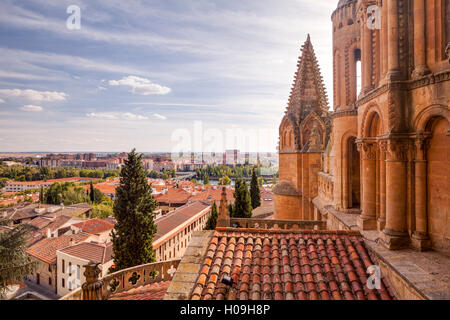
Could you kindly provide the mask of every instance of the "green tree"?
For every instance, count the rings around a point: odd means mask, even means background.
[[[95,198],[94,189],[92,181],[90,183],[90,190],[89,194],[90,202],[93,203],[95,202]]]
[[[209,185],[210,183],[210,181],[209,176],[206,172],[203,177],[203,184],[205,185]]]
[[[215,230],[216,228],[218,217],[218,212],[216,202],[214,201],[212,206],[211,213],[211,214],[207,221],[205,228],[205,230]]]
[[[26,244],[31,228],[28,224],[20,224],[11,229],[8,229],[4,232],[0,232],[0,297],[4,296],[7,290],[8,285],[18,282],[22,282],[23,277],[30,275],[36,269],[36,263],[32,261],[30,257],[26,252]],[[0,226],[10,224],[9,220],[2,219],[0,222]]]
[[[93,205],[93,209],[91,213],[91,218],[98,218],[103,219],[114,215],[113,206],[112,204],[108,204],[107,202],[101,202],[103,203]]]
[[[120,180],[120,184],[116,190],[116,198],[113,209],[115,218],[117,222],[112,232],[113,251],[113,255],[115,266],[115,270],[119,270],[130,267],[143,264],[150,263],[155,261],[155,254],[152,243],[153,238],[157,231],[157,227],[154,221],[154,215],[153,210],[157,207],[157,203],[153,198],[151,194],[151,186],[147,183],[146,171],[142,163],[142,154],[138,155],[133,148],[124,162],[124,166],[121,171]]]
[[[39,196],[39,203],[43,204],[44,202],[44,190],[43,186],[41,186]]]
[[[235,200],[233,208],[233,217],[240,218],[251,218],[252,214],[252,207],[250,194],[247,185],[245,181],[238,178],[236,181],[235,192],[234,194]]]
[[[260,206],[261,202],[260,187],[258,182],[258,178],[256,174],[256,170],[254,168],[252,171],[252,175],[250,189],[251,202],[252,208],[256,208]]]
[[[231,179],[226,175],[223,176],[223,177],[219,179],[219,185],[230,185],[231,183]]]

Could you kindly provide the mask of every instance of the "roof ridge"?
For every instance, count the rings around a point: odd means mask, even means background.
[[[287,233],[310,234],[326,234],[343,235],[347,235],[362,236],[359,230],[316,230],[310,229],[300,230],[272,229],[250,228],[244,228],[222,227],[217,227],[215,230],[219,232],[237,232],[260,233],[278,233],[283,234]]]

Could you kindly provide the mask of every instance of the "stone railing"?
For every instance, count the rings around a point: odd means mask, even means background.
[[[321,199],[325,200],[329,203],[332,203],[333,199],[334,186],[333,177],[329,174],[323,172],[319,172],[318,175],[318,194]]]
[[[326,221],[306,220],[280,220],[264,219],[242,218],[230,218],[230,227],[243,228],[268,229],[295,230],[326,230]]]
[[[60,300],[92,300],[91,298],[84,296],[87,294],[95,299],[107,300],[110,295],[120,293],[135,288],[153,283],[164,281],[171,280],[181,260],[179,259],[165,261],[141,265],[118,271],[107,275],[100,279],[94,279],[90,282],[89,280],[79,289],[61,298]],[[96,294],[88,294],[92,289],[96,291]],[[89,266],[85,266],[86,267],[85,276]]]

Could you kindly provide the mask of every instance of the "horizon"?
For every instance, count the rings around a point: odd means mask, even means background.
[[[172,152],[176,149],[203,151],[233,149],[240,149],[246,152],[277,152],[278,127],[286,107],[301,47],[309,32],[321,69],[332,106],[332,29],[330,17],[337,4],[332,1],[320,0],[313,3],[304,0],[279,3],[273,0],[251,1],[245,3],[200,1],[177,3],[156,0],[144,4],[138,1],[64,1],[57,2],[32,0],[26,2],[6,0],[0,13],[0,33],[2,37],[0,69],[0,148],[4,152],[44,152],[39,150],[97,152],[138,149],[150,152]],[[79,28],[69,28],[73,11],[72,4],[79,7]]]

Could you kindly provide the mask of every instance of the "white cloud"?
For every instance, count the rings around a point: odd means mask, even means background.
[[[28,100],[39,101],[61,101],[66,100],[67,94],[62,92],[38,91],[29,89],[25,90],[17,89],[0,89],[0,94],[9,97],[14,97],[23,98]]]
[[[135,76],[129,76],[123,78],[119,80],[111,80],[107,83],[112,86],[128,86],[132,88],[130,92],[134,94],[147,95],[155,94],[159,95],[163,95],[169,93],[171,89],[152,82],[148,79]]]
[[[126,120],[133,121],[148,120],[148,117],[143,115],[135,114],[128,112],[123,113],[117,112],[102,112],[98,113],[88,113],[86,116],[90,118],[104,120]]]
[[[4,103],[6,102],[2,99],[0,99],[0,104],[3,103]]]
[[[167,117],[159,114],[158,113],[154,113],[153,116],[158,119],[165,120],[167,119]]]
[[[20,108],[20,109],[24,111],[39,112],[43,110],[43,107],[34,105],[25,105]]]

